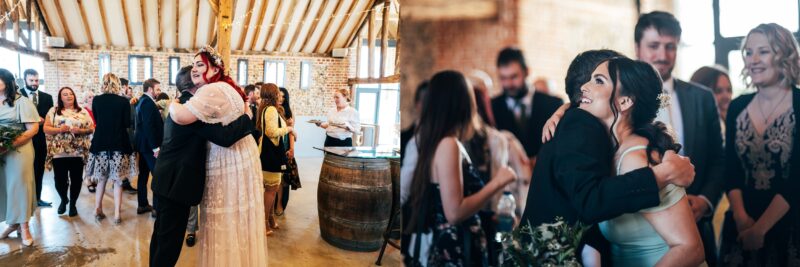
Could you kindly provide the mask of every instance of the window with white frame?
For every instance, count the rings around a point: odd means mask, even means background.
[[[108,54],[100,54],[99,57],[99,77],[102,81],[102,77],[106,74],[111,72],[111,68],[110,55]]]
[[[285,81],[285,72],[286,66],[285,62],[275,61],[270,61],[268,60],[264,62],[264,76],[263,83],[273,83],[280,87],[284,87]]]
[[[302,63],[301,61],[300,83],[300,89],[304,89],[305,90],[310,88],[311,84],[311,63],[307,61],[303,61]]]
[[[240,85],[246,85],[247,83],[248,64],[247,60],[243,59],[239,59],[237,62],[238,67],[237,70],[237,83]]]
[[[169,85],[175,85],[176,83],[176,78],[179,71],[181,67],[180,66],[180,59],[177,57],[170,57],[169,60]]]
[[[141,56],[133,55],[129,57],[129,69],[128,69],[130,85],[140,85],[146,80],[152,78],[152,56]]]
[[[384,84],[358,84],[356,90],[356,108],[359,113],[362,125],[367,124],[376,125],[378,128],[377,145],[389,145],[394,146],[399,145],[399,132],[400,114],[399,110],[400,98],[400,90],[399,83],[386,83]]]

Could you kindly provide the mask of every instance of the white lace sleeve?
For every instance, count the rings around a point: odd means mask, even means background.
[[[218,82],[200,87],[196,93],[191,99],[186,102],[185,107],[196,117],[203,122],[211,124],[216,123],[221,123],[225,125],[231,122],[244,113],[243,101],[236,92],[235,89],[224,83]]]

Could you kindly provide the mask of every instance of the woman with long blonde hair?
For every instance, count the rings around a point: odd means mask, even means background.
[[[102,202],[105,191],[106,184],[110,179],[114,185],[115,217],[114,224],[121,224],[121,204],[122,184],[123,180],[132,178],[138,175],[137,161],[129,140],[127,128],[130,124],[130,107],[128,99],[120,95],[121,87],[120,79],[114,73],[109,73],[103,76],[101,94],[94,97],[91,110],[95,113],[96,130],[92,139],[89,154],[85,168],[85,178],[91,182],[97,184],[96,192],[96,200],[95,219],[99,222],[106,217],[103,211]]]

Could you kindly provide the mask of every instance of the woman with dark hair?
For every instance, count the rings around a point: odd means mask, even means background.
[[[33,164],[34,158],[34,150],[31,140],[39,130],[38,124],[40,120],[36,107],[29,99],[18,94],[13,75],[7,69],[0,69],[0,126],[14,128],[24,131],[12,142],[13,150],[0,149],[0,157],[4,162],[0,171],[0,217],[0,221],[4,221],[9,227],[0,234],[0,239],[6,239],[12,232],[17,231],[18,237],[22,237],[22,245],[31,246],[33,241],[28,222],[33,215],[36,205]]]
[[[720,117],[723,134],[724,137],[724,124],[727,112],[733,95],[731,81],[725,69],[723,67],[714,65],[710,67],[706,66],[700,68],[691,77],[690,81],[696,83],[703,85],[711,89],[717,104],[718,112]]]
[[[288,179],[287,175],[283,176],[281,189],[278,190],[274,208],[276,216],[282,216],[289,201],[290,188],[295,191],[299,187],[300,181],[298,180],[293,181]],[[283,107],[285,117],[287,125],[294,127],[294,119],[289,100],[289,94],[287,89],[283,87],[279,87],[282,94],[282,97],[278,99],[278,105]],[[296,162],[294,158],[295,152],[295,143],[297,139],[296,131],[291,131],[285,140],[287,140],[287,150],[286,155],[290,162],[287,166],[287,172],[290,172],[292,168],[297,168]],[[291,177],[295,179],[300,177]]]
[[[287,161],[285,146],[285,136],[289,134],[293,131],[293,127],[288,125],[285,118],[283,107],[278,103],[282,93],[275,84],[267,83],[262,86],[260,94],[261,100],[259,104],[256,128],[263,134],[258,137],[264,188],[264,206],[268,220],[267,235],[278,229],[279,227],[273,216],[274,201],[276,200],[276,192],[280,189],[282,170],[286,168]]]
[[[91,143],[90,136],[94,131],[94,124],[87,110],[78,105],[74,92],[70,87],[64,87],[59,90],[57,104],[47,113],[43,127],[47,138],[48,153],[46,161],[46,166],[53,169],[56,189],[61,199],[57,214],[64,214],[69,203],[69,216],[73,217],[78,215],[76,208],[77,199],[80,194],[82,184],[84,163],[88,156]],[[69,197],[66,196],[69,189]]]
[[[267,254],[263,177],[257,144],[252,136],[245,136],[228,148],[209,142],[207,159],[204,163],[207,170],[206,182],[200,209],[200,235],[204,237],[200,242],[200,266],[264,266],[268,265]],[[245,94],[226,73],[222,56],[208,45],[195,54],[191,76],[192,82],[201,88],[184,105],[174,101],[170,106],[170,117],[177,124],[186,125],[199,121],[210,124],[221,123],[227,126],[244,114],[253,115],[247,105]]]
[[[103,212],[102,204],[107,182],[111,180],[114,186],[114,196],[115,224],[121,224],[121,212],[123,181],[138,175],[138,167],[136,158],[129,138],[127,129],[130,124],[130,101],[119,93],[123,90],[120,79],[113,73],[109,73],[103,76],[101,89],[102,94],[94,97],[92,110],[95,112],[96,130],[92,139],[89,154],[84,171],[89,182],[96,184],[95,199],[95,220],[100,221],[107,217]]]
[[[472,121],[475,116],[475,102],[474,97],[463,75],[454,71],[445,71],[435,74],[430,82],[430,87],[415,136],[418,144],[418,160],[411,185],[409,204],[413,212],[406,228],[407,233],[413,234],[409,260],[406,265],[415,266],[419,263],[434,266],[452,265],[457,266],[484,266],[488,265],[486,242],[486,237],[481,227],[481,220],[477,214],[491,199],[507,185],[516,179],[516,175],[510,167],[503,167],[486,183],[475,171],[463,146],[459,140],[468,140],[472,134]]]
[[[592,79],[581,87],[581,97],[579,103],[579,108],[587,111],[599,119],[607,126],[616,152],[614,156],[617,176],[640,168],[659,164],[666,150],[680,150],[680,145],[676,144],[664,124],[654,121],[663,100],[661,79],[655,69],[647,63],[622,57],[616,57],[600,64],[592,74]],[[614,266],[699,266],[704,259],[703,248],[686,195],[684,188],[673,185],[668,185],[659,192],[660,202],[657,206],[626,214],[600,223],[598,228],[611,243],[612,248],[611,259]]]
[[[800,90],[797,86],[800,81],[800,47],[790,31],[774,23],[759,25],[749,32],[742,43],[742,54],[745,65],[742,76],[747,85],[757,89],[755,93],[742,95],[731,102],[726,121],[726,159],[727,195],[731,205],[723,223],[720,261],[726,266],[798,266],[800,262],[800,214],[797,210],[800,204],[800,124],[797,120],[800,110]]]

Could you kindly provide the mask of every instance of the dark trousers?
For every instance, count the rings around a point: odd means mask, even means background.
[[[38,135],[33,138],[34,151],[35,151],[33,168],[34,166],[34,175],[36,191],[36,195],[37,201],[41,201],[41,194],[43,182],[43,178],[45,167],[45,163],[47,152],[46,142],[43,135],[40,139]]]
[[[137,184],[137,189],[138,207],[144,207],[149,206],[148,199],[148,189],[147,185],[150,174],[156,163],[156,159],[153,154],[152,150],[143,149],[139,151],[139,158],[138,162],[139,168],[139,172]],[[156,206],[156,200],[154,197],[153,202],[153,206]]]
[[[326,135],[326,137],[324,145],[326,147],[352,147],[353,143],[352,138],[348,138],[344,140],[343,140],[329,136]]]
[[[701,239],[703,243],[706,261],[709,267],[713,267],[718,265],[717,256],[717,252],[716,239],[715,239],[712,221],[712,216],[707,218],[702,218],[697,224]]]
[[[157,213],[150,245],[150,258],[149,260],[150,266],[174,266],[178,260],[182,248],[190,210],[190,206],[154,194],[154,202],[158,199]]]
[[[62,203],[69,202],[70,206],[74,208],[81,190],[82,184],[84,163],[81,157],[67,157],[65,158],[54,158],[52,162],[53,166],[55,186]],[[67,195],[69,189],[69,199]]]

